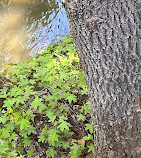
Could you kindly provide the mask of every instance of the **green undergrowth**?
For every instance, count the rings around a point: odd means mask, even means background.
[[[84,78],[84,73],[79,62],[79,59],[74,47],[72,39],[68,34],[63,41],[55,45],[50,45],[42,54],[30,59],[27,63],[19,62],[16,64],[16,68],[12,70],[9,74],[11,78],[9,82],[5,82],[3,89],[0,89],[0,97],[4,103],[0,108],[0,157],[13,158],[18,158],[45,157],[75,158],[84,157],[89,158],[93,157],[94,148],[93,147],[93,130],[90,119],[90,106],[88,100],[86,82]]]

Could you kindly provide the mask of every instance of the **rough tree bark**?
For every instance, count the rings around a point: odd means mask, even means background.
[[[65,0],[64,5],[68,18],[70,31],[76,45],[76,49],[78,53],[85,72],[88,86],[91,106],[91,113],[95,131],[95,158],[141,158],[141,0]]]

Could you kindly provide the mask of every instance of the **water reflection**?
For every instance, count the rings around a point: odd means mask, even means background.
[[[48,46],[56,36],[64,37],[65,35],[69,33],[67,23],[67,19],[64,10],[59,2],[54,0],[31,0],[33,1],[25,0],[1,0],[0,3],[0,39],[0,70],[7,67],[7,64],[11,62],[15,63],[18,61],[26,61],[29,57],[42,52],[42,50]]]

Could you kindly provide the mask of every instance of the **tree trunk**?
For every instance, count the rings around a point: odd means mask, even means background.
[[[95,158],[141,158],[141,59],[141,0],[66,0],[64,4],[68,19],[70,31],[76,45],[76,49],[85,72],[88,87],[91,106],[91,112],[95,133]]]

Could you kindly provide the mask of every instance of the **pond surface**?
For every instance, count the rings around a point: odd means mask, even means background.
[[[61,3],[59,1],[51,0],[0,0],[0,71],[4,70],[3,69],[8,67],[7,63],[16,63],[19,61],[25,61],[29,59],[30,57],[40,53],[53,41],[55,41],[55,37],[59,35],[62,39],[66,34],[70,34],[69,33],[67,22],[67,18],[64,10],[62,7]]]

